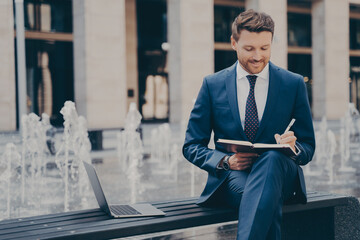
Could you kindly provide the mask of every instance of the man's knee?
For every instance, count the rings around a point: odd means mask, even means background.
[[[284,166],[287,162],[285,161],[289,161],[288,157],[287,157],[282,153],[278,151],[274,150],[269,150],[260,155],[259,159],[257,160],[262,161],[267,168],[276,167],[276,168]]]
[[[286,159],[286,156],[282,153],[278,151],[274,150],[271,150],[267,151],[260,155],[260,158],[268,158],[278,160],[284,161],[282,160]]]
[[[228,188],[229,189],[234,192],[238,193],[242,193],[244,189],[245,183],[246,185],[246,181],[248,174],[249,173],[242,171],[231,171],[226,180],[226,184]]]

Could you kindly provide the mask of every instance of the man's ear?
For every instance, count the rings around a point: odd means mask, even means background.
[[[236,44],[237,44],[234,38],[231,36],[230,40],[231,38],[231,43],[232,49],[236,51],[237,47]]]

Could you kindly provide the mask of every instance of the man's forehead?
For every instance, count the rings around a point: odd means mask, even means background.
[[[272,33],[267,31],[257,32],[250,32],[246,30],[243,30],[239,36],[239,40],[242,41],[256,42],[260,42],[259,41],[267,44],[271,43],[272,39]]]
[[[259,35],[268,34],[272,35],[272,32],[264,30],[265,31],[250,31],[246,29],[242,29],[239,33],[240,37],[242,35],[249,35],[247,34],[255,35]]]

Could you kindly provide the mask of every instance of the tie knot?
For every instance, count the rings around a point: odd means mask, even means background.
[[[251,88],[253,88],[256,82],[257,76],[255,75],[248,75],[246,76],[250,84]]]

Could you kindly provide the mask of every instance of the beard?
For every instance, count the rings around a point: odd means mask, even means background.
[[[240,64],[248,73],[253,74],[257,74],[261,72],[265,67],[268,62],[269,61],[265,59],[259,60],[251,60],[245,59],[247,60],[241,59],[243,60],[239,59],[239,62]]]

